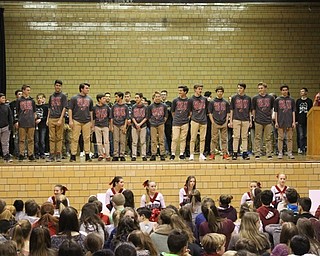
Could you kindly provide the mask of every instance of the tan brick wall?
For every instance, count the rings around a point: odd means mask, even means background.
[[[308,191],[320,189],[320,163],[305,162],[301,163],[297,162],[289,163],[280,162],[270,163],[230,163],[226,164],[220,163],[216,164],[210,163],[170,163],[162,164],[156,163],[140,163],[132,164],[128,163],[116,164],[88,164],[84,163],[75,165],[67,163],[56,165],[39,163],[8,166],[0,166],[0,198],[6,200],[8,204],[12,204],[15,199],[19,198],[23,200],[33,198],[40,204],[47,200],[49,196],[53,194],[53,188],[55,184],[62,184],[68,187],[67,195],[72,205],[78,209],[86,202],[89,196],[99,193],[104,193],[109,187],[108,183],[117,175],[123,176],[126,188],[132,190],[135,196],[136,207],[140,206],[140,198],[144,191],[142,184],[147,178],[156,181],[159,191],[164,195],[166,204],[173,204],[178,206],[178,197],[179,189],[183,186],[187,176],[195,175],[197,179],[197,187],[203,196],[209,196],[217,200],[221,194],[232,194],[234,198],[232,204],[238,208],[242,194],[248,191],[249,181],[254,180],[261,181],[263,189],[268,189],[276,183],[276,173],[284,172],[288,175],[287,185],[296,188],[302,196],[308,196]]]
[[[285,83],[289,84],[293,96],[297,97],[299,88],[303,86],[310,88],[310,98],[319,90],[320,62],[320,5],[316,3],[310,5],[300,4],[229,4],[225,5],[203,4],[186,5],[176,4],[116,4],[94,3],[64,3],[0,2],[0,6],[5,8],[5,17],[8,97],[12,99],[15,90],[25,83],[32,85],[32,95],[40,92],[51,93],[53,81],[58,78],[64,80],[64,91],[72,95],[78,92],[79,82],[89,81],[92,85],[91,96],[107,91],[129,90],[133,92],[142,91],[149,99],[154,90],[169,89],[169,98],[176,97],[176,88],[178,84],[204,83],[204,89],[213,91],[217,84],[225,85],[227,96],[235,92],[237,83],[241,81],[247,83],[248,87],[247,93],[251,96],[256,93],[256,84],[262,80],[269,84],[269,91],[279,93],[279,84]]]

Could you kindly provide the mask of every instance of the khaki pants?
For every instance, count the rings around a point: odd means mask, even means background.
[[[180,154],[183,154],[185,150],[186,146],[186,139],[188,132],[189,127],[189,123],[186,123],[186,124],[179,126],[173,126],[172,129],[172,141],[171,150],[172,154],[176,154],[176,150],[179,139],[180,137]]]
[[[121,127],[123,126],[118,126],[114,125],[113,128],[113,132],[114,150],[114,157],[121,157],[125,155],[126,139],[126,134],[125,134],[121,131]]]
[[[205,141],[207,126],[207,124],[202,124],[192,121],[191,122],[191,131],[190,150],[190,154],[192,154],[193,156],[195,149],[195,142],[197,138],[198,131],[200,130],[200,154],[202,154],[204,153]]]
[[[157,153],[157,148],[158,144],[159,144],[160,154],[161,155],[165,155],[164,136],[164,124],[162,124],[156,127],[151,126],[150,128],[151,138],[151,151],[152,155],[156,155]],[[159,139],[159,143],[158,142]]]
[[[19,126],[19,151],[20,155],[24,155],[25,147],[25,140],[27,136],[28,157],[34,154],[34,134],[35,128],[20,128]]]
[[[273,129],[272,124],[267,124],[263,125],[261,124],[255,123],[255,152],[256,156],[260,156],[261,152],[262,137],[264,138],[266,145],[266,154],[267,156],[271,156],[273,147],[272,132]]]
[[[83,123],[78,122],[74,120],[73,121],[74,125],[72,130],[71,149],[71,154],[73,155],[77,155],[78,143],[81,130],[82,132],[84,143],[84,150],[86,154],[89,154],[90,152],[90,144],[91,126],[91,122]]]
[[[248,137],[249,121],[247,121],[233,120],[233,136],[234,134],[233,143],[233,151],[234,153],[238,151],[239,142],[240,136],[241,134],[241,140],[242,150],[243,152],[247,152],[248,148]]]
[[[282,153],[283,151],[283,147],[284,133],[288,134],[287,135],[287,150],[289,154],[292,154],[293,144],[292,138],[293,136],[293,128],[278,128],[278,149],[279,153]]]
[[[65,121],[64,117],[60,126],[56,125],[59,120],[59,118],[49,118],[48,121],[49,136],[50,154],[61,153],[62,151],[62,142],[64,128]]]
[[[211,137],[211,144],[210,149],[211,147],[211,153],[215,154],[214,153],[216,148],[217,150],[219,143],[219,132],[220,130],[221,148],[222,151],[225,155],[227,152],[227,123],[226,121],[223,125],[219,125],[214,122],[213,124],[212,122]]]
[[[99,156],[103,156],[105,153],[105,157],[109,158],[110,156],[110,151],[109,132],[109,127],[101,127],[95,126],[94,130],[95,132],[98,151]],[[103,137],[103,141],[102,139]]]
[[[144,127],[139,130],[138,130],[133,127],[132,127],[131,131],[132,135],[132,157],[136,157],[137,155],[137,149],[138,141],[140,138],[141,152],[141,156],[144,157],[146,156],[146,131],[147,133],[146,127]]]

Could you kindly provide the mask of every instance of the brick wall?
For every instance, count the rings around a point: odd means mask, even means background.
[[[242,194],[248,191],[250,180],[259,180],[262,184],[262,189],[270,189],[277,181],[276,174],[284,172],[288,175],[287,185],[296,188],[302,196],[308,196],[308,191],[320,189],[320,163],[304,162],[296,162],[286,163],[275,160],[275,162],[245,163],[197,163],[178,162],[172,163],[137,163],[133,164],[129,163],[116,164],[112,163],[104,164],[89,164],[85,163],[79,164],[64,163],[60,165],[38,163],[7,166],[0,166],[0,198],[6,200],[8,204],[12,204],[15,199],[20,198],[24,200],[33,198],[40,204],[46,201],[53,193],[54,184],[65,184],[69,190],[67,194],[71,204],[79,210],[86,201],[89,196],[104,192],[111,186],[107,185],[116,175],[123,176],[126,188],[132,190],[135,196],[136,207],[140,207],[140,197],[145,192],[142,183],[147,179],[153,180],[157,183],[158,189],[164,195],[166,204],[173,204],[178,206],[178,198],[179,190],[184,184],[188,175],[195,175],[197,179],[197,187],[202,196],[209,196],[217,200],[221,194],[230,194],[234,196],[232,205],[239,207]]]
[[[14,91],[25,83],[32,85],[32,94],[43,92],[47,94],[53,92],[53,81],[58,78],[64,80],[64,91],[72,95],[77,93],[79,82],[89,81],[92,85],[91,94],[94,98],[97,93],[109,91],[113,93],[119,90],[142,91],[149,99],[154,90],[168,89],[170,100],[177,95],[176,89],[179,84],[186,84],[191,86],[195,83],[204,83],[204,90],[213,91],[219,83],[225,86],[227,95],[235,93],[237,82],[245,82],[248,86],[247,93],[251,96],[257,93],[256,86],[260,80],[269,83],[269,92],[279,93],[279,84],[285,83],[289,84],[293,96],[298,97],[298,89],[304,86],[310,88],[310,98],[320,89],[319,79],[320,73],[320,4],[199,4],[118,4],[96,3],[62,3],[2,2],[0,6],[5,8],[5,17],[8,97],[12,99]]]

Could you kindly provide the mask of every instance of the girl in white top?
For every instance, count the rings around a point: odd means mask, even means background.
[[[285,185],[287,177],[284,173],[280,173],[275,176],[278,178],[278,183],[270,188],[273,193],[273,203],[275,207],[276,209],[277,207],[277,206],[280,202],[284,201],[285,197],[286,189],[287,191],[288,186]]]
[[[120,176],[115,176],[111,182],[108,184],[113,186],[111,187],[113,188],[109,188],[106,192],[105,203],[107,208],[111,211],[112,207],[112,205],[111,201],[113,196],[118,193],[122,193],[125,190],[124,185],[124,181],[122,177]]]
[[[184,187],[180,189],[179,194],[179,202],[180,206],[186,205],[186,204],[190,203],[190,199],[193,192],[196,188],[196,180],[195,176],[188,176],[186,181]]]
[[[64,186],[60,184],[56,184],[54,188],[54,195],[50,197],[49,197],[47,201],[53,204],[55,208],[55,215],[59,215],[59,206],[58,204],[62,201],[61,197],[62,198],[67,201],[67,206],[71,205],[70,204],[69,199],[66,197],[65,196],[66,191],[68,191],[67,187]]]
[[[248,192],[244,193],[241,199],[241,201],[240,206],[245,203],[248,203],[249,205],[253,205],[253,201],[254,197],[253,190],[256,188],[261,188],[261,183],[257,181],[251,181],[249,186],[250,190]]]
[[[146,190],[146,194],[142,195],[141,200],[140,207],[146,207],[152,210],[153,209],[160,209],[166,208],[163,195],[159,192],[156,191],[157,189],[156,183],[153,181],[146,180],[143,184]]]

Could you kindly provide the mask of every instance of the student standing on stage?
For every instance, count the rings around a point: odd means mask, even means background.
[[[161,161],[165,161],[165,150],[164,139],[165,135],[164,130],[165,129],[164,125],[167,118],[168,113],[167,110],[167,106],[163,103],[161,101],[161,96],[160,92],[156,91],[153,95],[154,104],[153,102],[148,108],[148,119],[150,124],[151,142],[151,150],[152,155],[150,159],[150,161],[156,161],[157,147],[159,143],[160,155],[160,159]]]
[[[112,161],[119,161],[119,156],[121,161],[125,161],[126,134],[127,130],[127,124],[129,117],[129,111],[128,107],[123,101],[124,94],[121,92],[116,92],[115,95],[116,103],[112,106],[111,111],[111,116],[110,129],[113,133],[114,154],[113,157]]]
[[[96,139],[98,148],[98,161],[103,161],[101,160],[106,159],[106,161],[110,161],[110,154],[109,133],[110,109],[106,104],[106,98],[104,94],[98,94],[96,97],[97,101],[98,101],[96,105],[93,109],[93,116],[95,124],[94,130],[95,130]]]
[[[283,159],[283,144],[285,133],[287,134],[287,141],[288,159],[295,159],[292,152],[293,146],[293,139],[292,141],[293,134],[293,130],[295,127],[295,100],[289,96],[289,87],[286,85],[281,85],[280,90],[282,95],[276,99],[274,104],[275,118],[275,126],[278,130],[278,151],[279,149],[278,159]]]
[[[178,87],[178,92],[179,96],[173,100],[172,107],[171,109],[173,118],[172,127],[172,134],[171,155],[170,160],[174,160],[178,141],[180,142],[180,152],[179,159],[184,161],[185,157],[186,139],[188,133],[189,125],[189,118],[188,101],[187,94],[189,90],[187,86],[182,85]]]
[[[301,96],[296,102],[296,118],[298,146],[298,153],[304,154],[306,153],[307,143],[307,115],[308,111],[312,108],[313,104],[312,100],[311,99],[307,97],[308,90],[307,88],[303,88],[299,91]]]
[[[248,129],[252,126],[251,115],[251,98],[245,94],[246,84],[242,83],[237,84],[238,89],[238,93],[231,98],[230,111],[230,127],[233,128],[233,151],[232,160],[237,160],[237,155],[240,137],[241,137],[242,144],[241,142],[243,152],[242,155],[243,159],[247,160],[251,159],[250,158],[247,151],[248,149]]]
[[[195,143],[198,135],[198,131],[200,131],[200,151],[199,160],[206,160],[206,158],[203,153],[204,153],[205,139],[206,135],[207,123],[207,112],[208,100],[202,95],[203,85],[197,84],[194,87],[194,94],[189,100],[189,109],[191,117],[191,130],[190,151],[190,155],[189,160],[192,161],[194,160]]]
[[[55,91],[49,98],[49,103],[48,101],[49,106],[47,123],[49,130],[50,154],[50,155],[47,161],[52,162],[55,158],[57,162],[61,162],[62,145],[63,131],[64,133],[65,116],[67,105],[68,104],[67,97],[62,91],[62,80],[56,80],[54,86]]]
[[[223,159],[229,159],[227,148],[227,124],[229,119],[230,111],[230,107],[229,102],[223,99],[224,89],[222,86],[218,86],[215,91],[216,91],[217,95],[209,104],[208,110],[210,119],[212,124],[212,128],[211,132],[212,136],[211,141],[211,152],[210,159],[215,159],[215,150],[218,149],[219,141],[219,129],[220,131],[221,144],[221,148],[223,155]]]
[[[71,149],[71,153],[70,162],[76,161],[76,156],[78,145],[79,136],[81,131],[83,135],[85,156],[85,161],[92,161],[89,154],[90,152],[90,141],[91,129],[94,129],[93,114],[93,100],[88,96],[90,89],[90,85],[86,83],[81,83],[79,86],[80,93],[74,96],[70,99],[69,106],[69,124],[72,131]]]
[[[9,153],[9,147],[10,131],[12,130],[13,122],[13,118],[10,107],[5,103],[6,101],[6,96],[2,93],[0,93],[0,114],[1,118],[0,123],[0,142],[1,142],[3,158],[5,162],[12,162],[12,160]]]
[[[135,99],[136,103],[132,108],[132,117],[131,115],[132,123],[132,156],[131,160],[136,162],[137,152],[137,147],[139,139],[140,139],[141,151],[142,160],[147,162],[146,153],[146,145],[147,123],[147,107],[142,103],[143,95],[142,93],[136,93],[135,95]]]
[[[25,139],[27,136],[28,157],[30,161],[35,161],[34,152],[34,136],[35,126],[36,112],[35,101],[30,97],[31,87],[28,85],[22,85],[22,91],[23,95],[17,101],[17,111],[18,121],[16,124],[17,127],[19,127],[19,161],[22,161],[24,159],[25,143]]]
[[[267,84],[262,82],[258,83],[258,92],[260,93],[252,98],[252,114],[254,119],[255,125],[255,159],[260,159],[261,154],[261,150],[262,138],[264,138],[266,143],[266,154],[268,159],[272,159],[273,140],[272,139],[272,116],[274,101],[274,97],[268,94],[267,93]]]
[[[13,128],[11,132],[10,141],[10,153],[15,157],[19,157],[19,134],[18,129],[15,124],[17,121],[17,103],[18,99],[22,96],[22,91],[23,90],[19,89],[15,91],[15,95],[16,99],[10,102],[9,104],[13,118],[13,124],[14,124]]]

